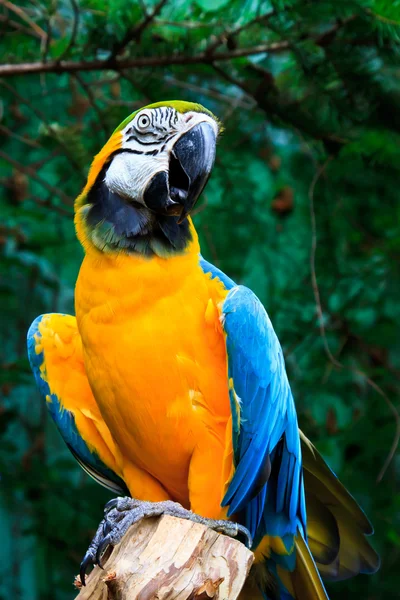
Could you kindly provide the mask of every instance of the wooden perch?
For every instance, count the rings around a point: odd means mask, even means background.
[[[87,585],[79,593],[75,600],[210,600],[235,600],[238,596],[247,576],[253,561],[253,554],[241,542],[216,532],[202,525],[168,516],[157,518],[145,519],[130,528],[119,545],[115,547],[104,565],[104,571],[97,566],[87,578]]]

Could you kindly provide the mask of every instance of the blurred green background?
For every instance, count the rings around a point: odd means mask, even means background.
[[[198,206],[195,218],[205,257],[258,294],[267,308],[283,346],[302,427],[367,512],[377,530],[373,542],[383,560],[378,574],[328,586],[332,599],[393,599],[399,597],[400,531],[400,459],[396,455],[400,378],[400,198],[400,2],[395,0],[342,1],[258,0],[141,0],[37,0],[17,2],[0,0],[0,181],[2,188],[0,199],[0,309],[1,329],[0,358],[0,530],[0,599],[63,600],[74,598],[73,577],[110,495],[83,473],[66,450],[35,388],[26,357],[25,342],[27,327],[38,314],[52,311],[73,312],[74,284],[82,256],[73,228],[73,200],[83,186],[90,161],[119,122],[137,107],[163,99],[182,99],[201,102],[219,116],[225,125],[212,178]]]

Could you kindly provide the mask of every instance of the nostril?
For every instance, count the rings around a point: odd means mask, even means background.
[[[187,114],[186,114],[184,118],[184,119],[186,123],[190,121],[193,117],[193,114],[189,114],[191,113]]]

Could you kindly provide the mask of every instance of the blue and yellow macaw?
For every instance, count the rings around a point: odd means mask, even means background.
[[[28,333],[28,353],[36,381],[59,431],[82,467],[99,482],[127,499],[112,502],[107,508],[107,525],[100,528],[83,564],[83,576],[88,563],[97,561],[105,545],[117,543],[122,521],[126,524],[146,515],[169,512],[195,518],[188,508],[213,526],[228,532],[249,531],[255,556],[252,574],[264,598],[275,599],[320,600],[328,597],[321,579],[341,580],[360,572],[374,573],[380,561],[365,537],[373,532],[368,519],[299,428],[280,344],[266,312],[257,297],[201,257],[197,234],[189,215],[211,174],[221,125],[213,114],[198,104],[174,101],[152,104],[130,115],[116,130],[93,161],[85,188],[75,202],[75,228],[85,253],[76,286],[75,315],[45,314],[35,319]]]

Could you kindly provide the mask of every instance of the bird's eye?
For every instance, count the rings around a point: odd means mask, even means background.
[[[143,114],[141,115],[140,115],[137,121],[137,127],[140,131],[144,131],[145,130],[149,127],[150,123],[150,118],[147,114]]]

